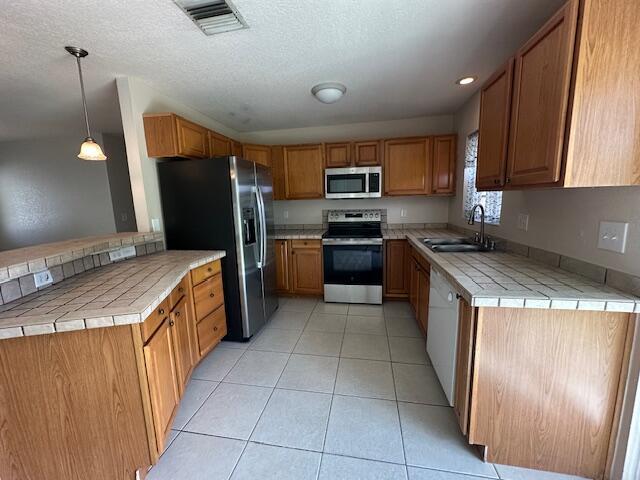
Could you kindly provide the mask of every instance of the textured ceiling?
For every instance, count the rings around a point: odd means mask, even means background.
[[[481,82],[561,5],[563,0],[240,0],[234,2],[251,28],[207,37],[169,0],[111,0],[107,1],[21,0],[3,3],[0,13],[0,140],[82,130],[81,107],[75,61],[62,49],[66,45],[79,45],[91,53],[83,62],[90,112],[95,131],[121,131],[114,77],[126,75],[137,76],[152,86],[239,131],[248,131],[404,118],[454,112],[479,86],[457,87],[453,81],[464,75],[478,75]],[[308,93],[315,82],[340,81],[349,88],[343,100],[333,105],[321,105]]]

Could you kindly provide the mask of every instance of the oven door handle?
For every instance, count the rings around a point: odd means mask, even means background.
[[[360,245],[382,245],[384,239],[365,239],[351,238],[331,239],[326,239],[322,239],[322,245],[353,245],[355,246]]]

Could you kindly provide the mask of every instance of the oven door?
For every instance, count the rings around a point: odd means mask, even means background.
[[[383,260],[382,240],[350,240],[324,239],[323,244],[324,279],[324,285],[367,285],[382,286],[383,272],[382,264]]]
[[[342,168],[338,169],[325,169],[325,197],[329,199],[360,198],[366,198],[368,195],[367,191],[368,179],[368,172],[358,168]]]

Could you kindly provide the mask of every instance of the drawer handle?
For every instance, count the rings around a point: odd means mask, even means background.
[[[214,293],[210,293],[210,297],[212,298],[216,295]]]
[[[218,330],[218,327],[216,326],[215,325],[213,329],[214,331],[214,332]]]
[[[212,267],[208,267],[207,271],[210,272],[212,272]]]
[[[184,291],[183,287],[179,287],[178,289],[179,293],[183,293]]]
[[[179,317],[180,315],[180,311],[176,311],[175,314],[176,317]]]
[[[165,313],[164,309],[162,308],[161,307],[158,311],[158,313],[162,315],[163,314]]]
[[[175,324],[173,321],[170,321],[169,324],[172,328]]]

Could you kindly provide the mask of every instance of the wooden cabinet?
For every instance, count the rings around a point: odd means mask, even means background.
[[[243,147],[243,158],[247,160],[253,161],[257,163],[267,167],[271,167],[271,147],[262,145],[244,144]]]
[[[225,305],[222,305],[218,308],[210,313],[197,323],[198,351],[200,357],[203,357],[217,345],[227,333]]]
[[[325,159],[327,168],[344,167],[351,166],[353,160],[351,144],[349,143],[327,143],[325,146]]]
[[[456,363],[456,375],[454,397],[454,412],[457,418],[461,431],[465,436],[468,432],[468,425],[470,410],[470,400],[472,369],[472,363],[475,334],[475,309],[468,304],[463,298],[459,298],[459,310],[458,333]]]
[[[285,178],[284,167],[283,146],[272,146],[271,149],[272,173],[273,189],[273,196],[274,200],[282,200],[286,199]]]
[[[202,358],[220,342],[227,332],[226,315],[224,308],[224,291],[223,287],[220,260],[216,260],[191,271],[191,278],[193,286],[192,290],[196,328],[196,349],[198,358]]]
[[[175,357],[176,375],[180,392],[183,395],[188,380],[191,374],[195,359],[193,356],[193,327],[195,323],[192,317],[189,302],[189,297],[183,297],[170,313],[170,322],[169,324],[172,329],[172,335]]]
[[[409,301],[416,318],[418,318],[418,312],[419,278],[418,274],[419,270],[419,265],[417,260],[412,255],[410,259],[409,274]]]
[[[418,311],[417,318],[419,327],[425,336],[427,335],[428,326],[430,283],[430,271],[420,265],[418,272]]]
[[[320,240],[291,240],[291,269],[292,293],[318,295],[322,294],[323,290],[322,259],[322,246]]]
[[[514,60],[513,57],[487,81],[481,89],[481,103],[479,125],[476,184],[476,188],[484,190],[499,189],[504,187],[507,161],[513,78]]]
[[[381,165],[381,148],[380,141],[359,141],[353,143],[353,149],[354,161],[356,166],[374,166]]]
[[[515,186],[557,183],[560,179],[566,122],[568,109],[572,66],[578,14],[578,1],[569,1],[560,11],[517,52],[515,62],[514,86],[507,175],[506,182]]]
[[[281,293],[288,293],[291,287],[290,283],[289,264],[289,248],[287,240],[275,240],[275,251],[276,273],[276,290]]]
[[[386,240],[385,245],[384,272],[384,296],[390,298],[405,298],[408,296],[410,275],[408,271],[409,265],[409,248],[407,240]]]
[[[218,133],[213,131],[208,131],[209,139],[209,156],[213,157],[222,156],[227,156],[232,155],[232,148],[233,140]]]
[[[209,143],[208,130],[203,127],[171,113],[161,113],[159,114],[144,114],[143,119],[148,156],[157,158],[166,157],[204,158],[208,156],[208,147]]]
[[[433,152],[432,156],[433,162],[432,180],[433,178],[432,192],[436,194],[451,194],[455,193],[456,181],[455,183],[456,163],[456,149],[457,135],[433,136]]]
[[[157,452],[162,452],[177,408],[180,396],[178,375],[176,369],[176,358],[169,317],[165,317],[164,321],[143,349],[144,353],[149,390],[157,448]]]
[[[298,199],[323,198],[324,193],[323,150],[322,145],[308,145],[286,146],[283,149],[284,177],[285,185],[285,194],[287,199]]]
[[[419,195],[431,193],[431,180],[432,166],[431,157],[432,151],[430,137],[415,137],[409,138],[386,140],[384,144],[384,182],[386,195]]]
[[[232,140],[231,147],[231,155],[239,157],[242,157],[243,153],[243,147],[242,143],[238,142],[239,141]]]
[[[408,271],[408,279],[409,301],[414,312],[417,324],[421,331],[426,336],[428,321],[429,293],[430,287],[430,264],[413,248],[409,248]]]

